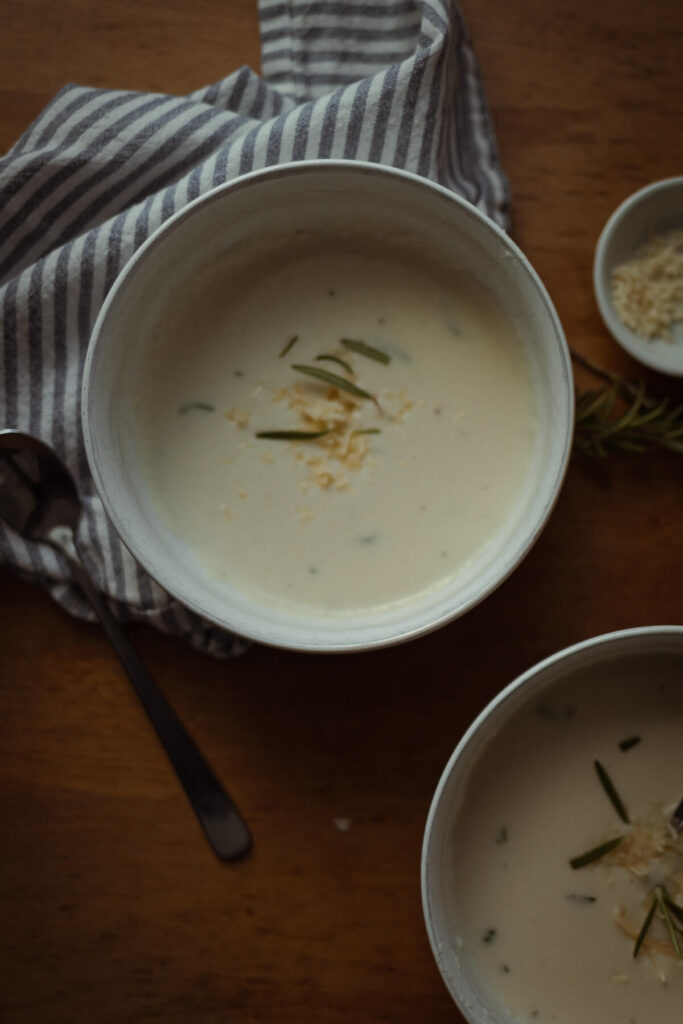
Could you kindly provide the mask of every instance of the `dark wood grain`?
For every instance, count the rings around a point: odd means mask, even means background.
[[[419,897],[420,843],[429,802],[442,767],[469,721],[507,681],[545,655],[588,636],[630,625],[683,622],[681,516],[683,485],[680,457],[661,455],[599,463],[574,461],[550,523],[526,561],[488,601],[449,627],[400,649],[355,656],[313,657],[257,648],[239,661],[222,663],[199,656],[179,642],[138,626],[130,634],[152,671],[245,813],[256,839],[252,857],[229,868],[215,860],[100,629],[68,618],[41,591],[4,572],[0,577],[1,898],[0,1019],[14,1024],[245,1022],[454,1022],[461,1020],[438,976],[425,936]],[[591,291],[592,250],[605,218],[630,191],[652,180],[681,172],[683,8],[674,0],[653,3],[465,0],[465,14],[481,65],[514,198],[514,234],[546,282],[573,346],[614,369],[637,372],[602,328]],[[256,8],[247,2],[112,0],[103,4],[5,1],[0,39],[0,152],[11,144],[64,82],[186,93],[246,63],[259,66]],[[678,395],[681,386],[650,374],[653,385]],[[339,831],[335,818],[349,818],[350,831]]]

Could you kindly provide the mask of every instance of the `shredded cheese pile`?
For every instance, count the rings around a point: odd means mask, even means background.
[[[623,323],[633,331],[648,339],[659,337],[670,339],[670,326],[675,322],[683,319],[683,230],[657,236],[638,250],[633,258],[617,266],[613,271],[611,281],[612,299],[615,310]]]
[[[297,414],[301,429],[307,431],[331,431],[314,442],[292,446],[297,461],[308,467],[310,471],[307,482],[323,488],[345,489],[350,482],[346,471],[359,469],[370,457],[372,435],[361,433],[370,426],[361,416],[361,410],[367,403],[351,394],[330,386],[323,394],[317,394],[300,381],[290,387],[276,392],[273,398],[274,403],[285,401],[290,409]],[[391,416],[383,416],[378,412],[369,429],[386,429],[387,424],[401,419],[413,405],[405,395],[383,397],[383,401],[392,403]]]

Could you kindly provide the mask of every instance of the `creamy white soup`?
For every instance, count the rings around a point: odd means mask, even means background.
[[[450,267],[439,257],[406,256],[399,245],[372,244],[356,235],[318,236],[300,233],[270,247],[262,242],[233,250],[200,271],[175,292],[156,328],[142,368],[135,414],[144,466],[161,516],[171,531],[188,543],[211,575],[272,604],[337,612],[382,606],[439,585],[461,572],[492,542],[528,486],[535,435],[535,400],[526,352],[491,292],[464,269]]]
[[[466,799],[453,818],[449,899],[454,947],[522,1024],[681,1024],[683,1013],[683,881],[683,836],[676,826],[676,810],[683,799],[683,660],[663,656],[646,661],[635,657],[591,671],[553,691],[553,697],[534,699],[512,717],[482,752],[468,780]]]

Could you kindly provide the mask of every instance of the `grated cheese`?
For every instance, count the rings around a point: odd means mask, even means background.
[[[656,236],[638,250],[633,258],[617,266],[612,273],[611,285],[613,306],[621,321],[633,331],[648,339],[659,337],[670,339],[670,326],[683,318],[683,230]]]
[[[322,395],[314,392],[300,381],[290,387],[280,389],[273,395],[272,402],[285,402],[298,417],[301,428],[307,431],[330,431],[313,444],[294,447],[294,458],[309,469],[308,481],[323,489],[333,488],[341,491],[349,486],[347,471],[360,469],[366,462],[371,462],[369,455],[371,448],[367,435],[359,432],[365,427],[360,415],[366,403],[349,393],[330,386]],[[382,395],[384,406],[392,406],[384,423],[401,421],[414,404],[403,391],[396,395]]]

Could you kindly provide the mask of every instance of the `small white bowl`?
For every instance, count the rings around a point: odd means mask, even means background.
[[[568,823],[575,855],[590,847],[581,823],[564,801],[568,785],[573,789],[578,775],[557,758],[564,742],[559,734],[543,741],[548,758],[543,771],[525,757],[528,750],[537,750],[540,742],[524,742],[514,728],[520,712],[552,729],[573,729],[569,742],[586,763],[588,786],[593,787],[592,759],[601,755],[587,743],[581,714],[568,704],[567,692],[579,679],[586,688],[586,674],[599,667],[599,674],[587,683],[593,693],[612,670],[612,681],[602,700],[612,709],[616,680],[633,671],[653,698],[664,677],[656,674],[663,671],[678,684],[683,678],[683,626],[655,626],[635,628],[598,636],[558,652],[525,672],[496,696],[466,731],[448,762],[437,785],[426,822],[421,861],[422,904],[429,941],[442,978],[464,1017],[472,1024],[518,1024],[519,1018],[506,1003],[503,981],[496,992],[481,976],[461,935],[468,932],[461,908],[469,893],[480,894],[475,904],[480,907],[487,884],[475,874],[466,879],[467,894],[454,881],[454,850],[458,840],[459,818],[469,793],[483,799],[499,786],[507,813],[515,813],[506,802],[509,789],[522,807],[525,793],[509,753],[526,768],[519,775],[532,787],[537,778],[545,792],[555,794],[557,814]],[[509,835],[495,837],[500,824],[495,803],[483,808],[477,803],[477,849],[493,849],[491,843],[505,842],[505,876],[504,889],[524,890],[510,860]],[[583,715],[583,721],[603,723],[609,738],[608,757],[625,757],[617,748],[623,738],[609,711],[602,705],[593,715]],[[499,743],[511,770],[501,783],[498,767],[485,756]],[[599,813],[615,816],[597,782],[594,794]],[[545,945],[541,953],[565,972],[569,962]],[[554,857],[553,836],[546,831],[547,843],[541,857]],[[533,891],[525,892],[528,917],[534,918]],[[514,837],[517,842],[531,843],[522,826]],[[522,932],[507,938],[518,949],[522,948]],[[590,799],[582,803],[586,816],[594,812]],[[597,940],[594,925],[589,946],[595,953]],[[535,875],[530,890],[541,885],[541,876]],[[632,963],[631,949],[627,946],[625,963]],[[544,890],[538,899],[550,903]],[[611,907],[605,920],[612,926]],[[514,727],[506,734],[506,726],[512,722]],[[580,880],[591,889],[591,880]],[[564,836],[558,841],[564,850]]]
[[[528,261],[502,230],[471,205],[445,189],[409,173],[357,162],[319,161],[285,165],[246,175],[197,199],[164,224],[130,260],[107,297],[94,328],[84,370],[83,425],[87,455],[97,489],[113,525],[133,556],[164,589],[207,621],[257,641],[284,648],[313,651],[346,651],[368,649],[404,641],[440,626],[471,608],[499,585],[528,553],[550,514],[565,474],[571,445],[574,405],[571,366],[562,329],[548,294]],[[130,395],[136,392],[136,369],[156,319],[178,285],[197,267],[260,232],[349,221],[364,224],[379,216],[397,232],[417,233],[425,247],[437,242],[487,285],[509,315],[528,351],[537,408],[538,437],[529,486],[499,535],[482,556],[475,556],[467,577],[374,611],[346,609],[341,613],[266,606],[228,583],[211,578],[188,548],[165,527],[155,508],[139,464]]]
[[[631,258],[639,248],[654,235],[683,229],[683,177],[674,177],[656,182],[632,194],[611,215],[602,231],[596,246],[593,268],[593,283],[596,300],[604,323],[617,342],[635,359],[651,368],[670,375],[683,376],[683,323],[673,324],[670,339],[647,339],[634,332],[620,320],[613,306],[611,295],[611,275],[616,266]]]

